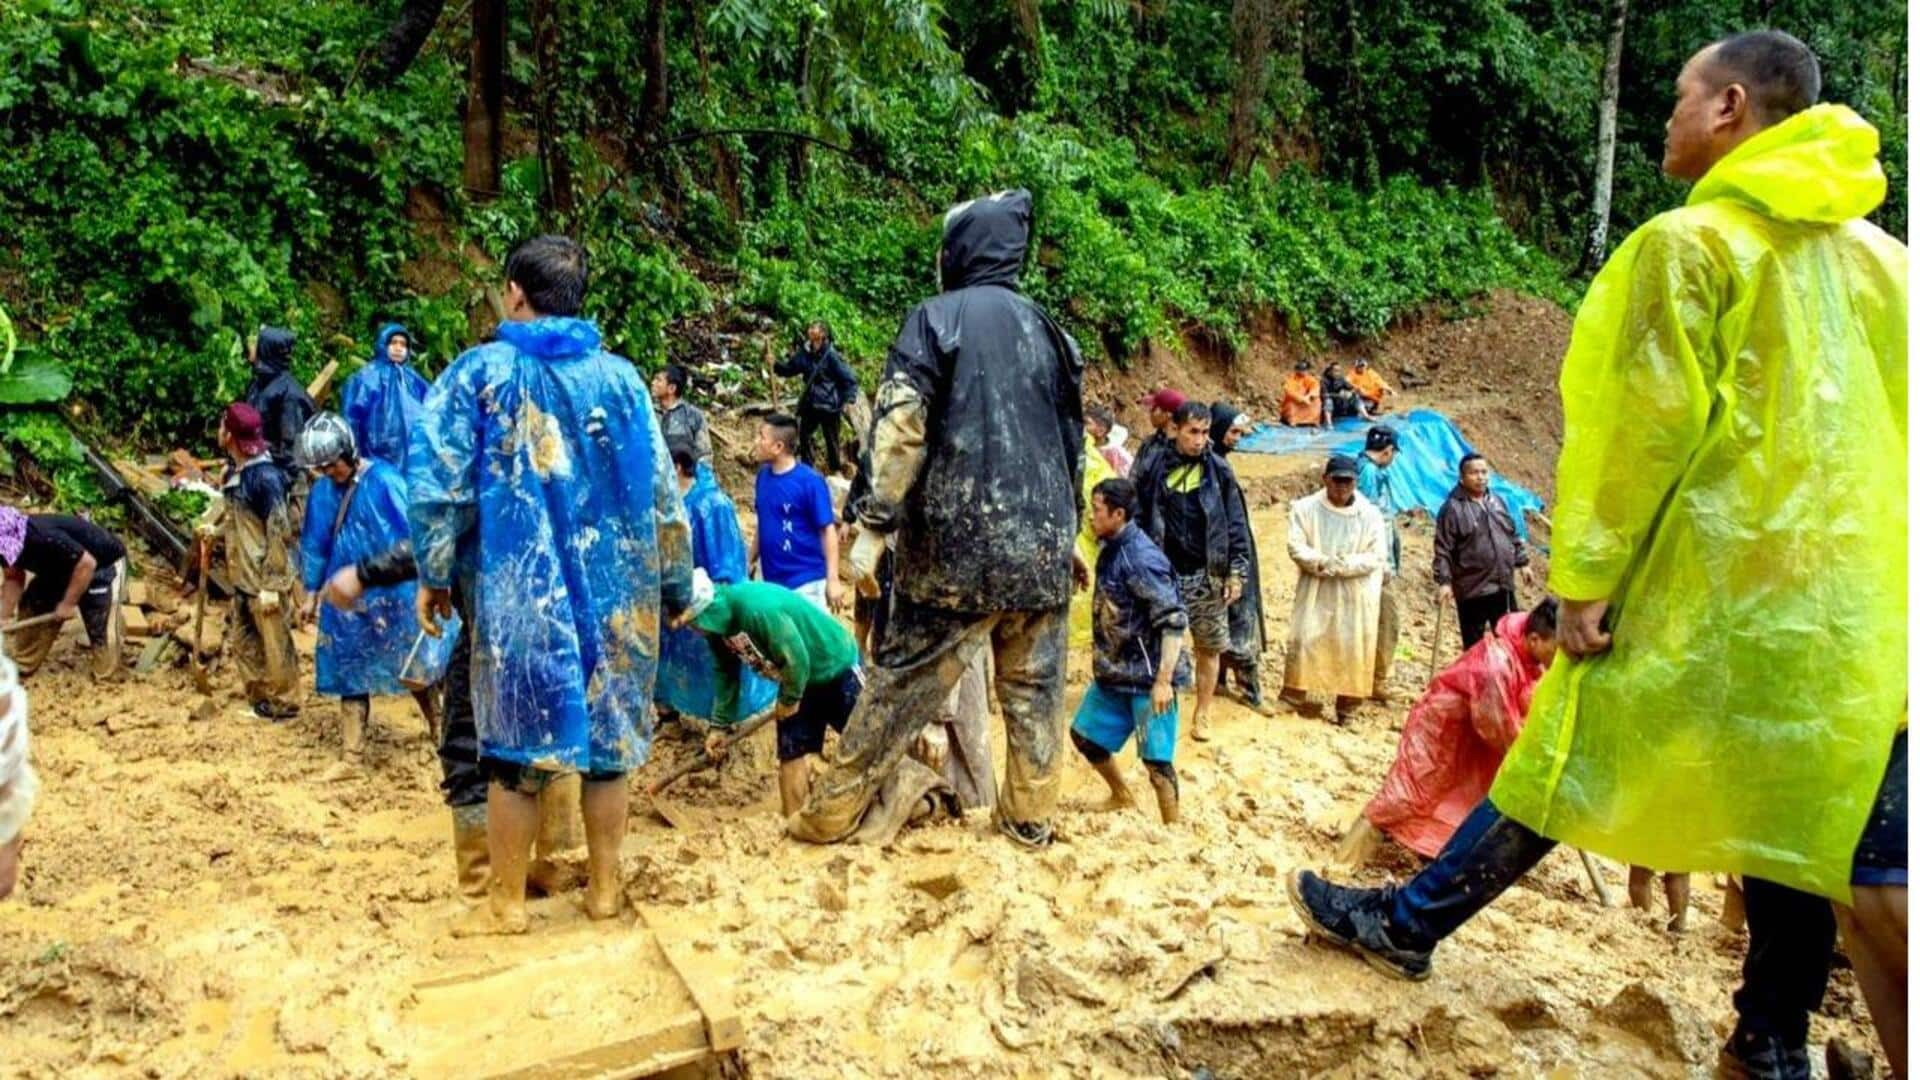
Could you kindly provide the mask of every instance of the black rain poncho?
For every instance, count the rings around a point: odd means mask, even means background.
[[[253,376],[244,400],[260,414],[273,461],[291,482],[303,476],[292,455],[295,440],[315,411],[315,405],[305,389],[289,371],[295,340],[294,333],[285,329],[266,327],[259,332],[253,366]]]

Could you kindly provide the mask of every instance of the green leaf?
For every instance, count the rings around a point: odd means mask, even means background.
[[[35,350],[20,350],[16,358],[17,362],[0,375],[0,405],[25,405],[57,402],[66,397],[72,386],[72,378],[66,368],[51,357]]]
[[[0,306],[0,375],[7,373],[11,368],[15,354],[17,341],[13,327],[4,306]]]

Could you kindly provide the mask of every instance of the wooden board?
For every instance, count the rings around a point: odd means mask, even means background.
[[[652,929],[661,949],[694,999],[704,1020],[707,1043],[716,1054],[738,1049],[745,1041],[744,1027],[729,987],[709,975],[696,961],[691,938],[674,929],[659,913],[642,908],[640,914],[642,923]]]

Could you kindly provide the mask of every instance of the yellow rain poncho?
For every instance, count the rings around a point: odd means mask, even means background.
[[[1490,793],[1500,811],[1551,838],[1659,870],[1741,872],[1843,901],[1849,897],[1850,864],[1901,720],[1907,669],[1906,248],[1861,219],[1885,197],[1876,130],[1842,106],[1817,106],[1753,136],[1713,167],[1694,188],[1685,207],[1659,216],[1629,236],[1595,279],[1579,312],[1561,378],[1567,434],[1559,465],[1550,590],[1573,600],[1609,599],[1613,649],[1581,663],[1559,658],[1538,688],[1526,726]]]
[[[1092,437],[1088,435],[1084,439],[1083,502],[1086,509],[1082,516],[1081,529],[1076,539],[1076,549],[1091,573],[1098,557],[1099,543],[1093,533],[1091,517],[1092,491],[1098,483],[1115,475]],[[1087,647],[1092,643],[1092,592],[1076,589],[1070,600],[1069,613],[1070,644],[1075,647]]]

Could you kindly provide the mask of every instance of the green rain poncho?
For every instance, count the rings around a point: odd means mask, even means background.
[[[1907,676],[1906,248],[1861,218],[1885,198],[1876,130],[1843,106],[1816,106],[1753,136],[1708,171],[1682,208],[1657,217],[1629,236],[1594,280],[1577,317],[1561,378],[1567,433],[1559,465],[1550,590],[1573,600],[1609,599],[1613,649],[1581,663],[1559,658],[1537,690],[1526,727],[1490,793],[1500,811],[1551,838],[1655,869],[1744,873],[1845,901],[1852,858],[1902,717]]]

